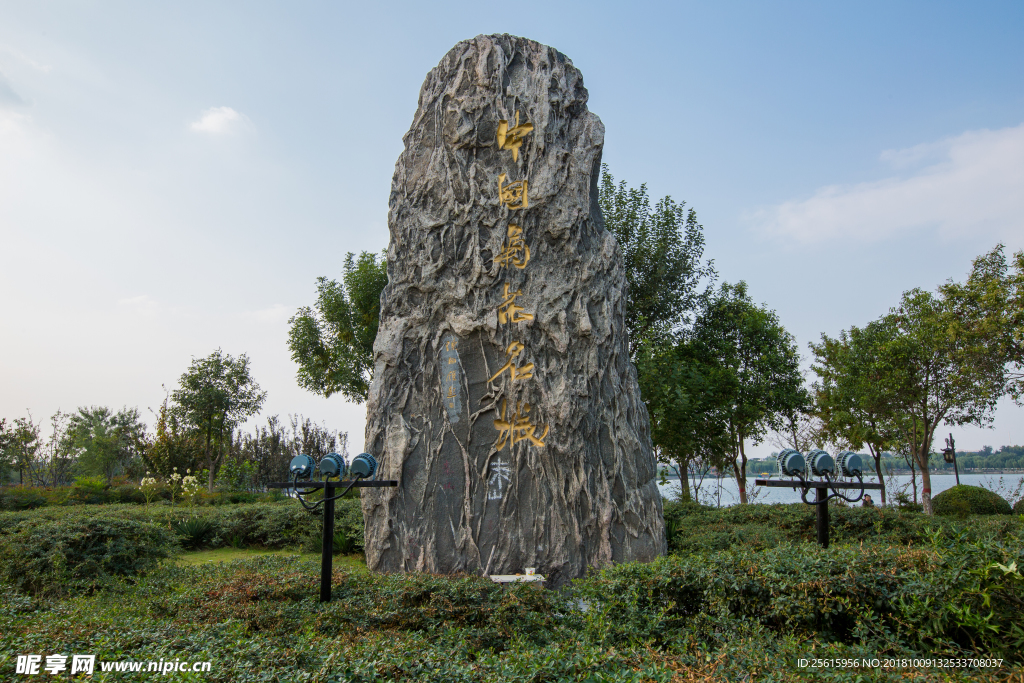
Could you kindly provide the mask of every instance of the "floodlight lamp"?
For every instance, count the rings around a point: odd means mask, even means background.
[[[826,452],[822,450],[813,450],[806,453],[805,460],[807,468],[814,476],[824,476],[826,473],[830,475],[835,473],[835,464],[833,458]]]
[[[857,453],[850,451],[843,451],[837,457],[837,463],[840,470],[845,477],[853,477],[862,475],[864,468],[863,458]]]
[[[353,459],[350,469],[351,475],[361,478],[371,478],[374,474],[377,468],[377,461],[373,456],[367,453],[361,453]]]
[[[319,465],[320,475],[326,478],[335,477],[341,478],[345,474],[347,467],[344,457],[336,453],[328,453],[321,461]]]
[[[806,469],[803,455],[794,449],[785,449],[777,455],[778,468],[781,473],[786,476],[796,476],[805,473]]]
[[[289,470],[292,475],[298,477],[309,477],[312,473],[315,467],[315,463],[309,455],[301,454],[292,459],[290,463]]]

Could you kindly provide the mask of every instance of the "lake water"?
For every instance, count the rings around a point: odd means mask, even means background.
[[[704,479],[700,495],[702,502],[714,505],[728,506],[739,503],[738,488],[733,477],[717,479],[709,477]],[[1020,485],[1024,475],[1018,474],[960,474],[960,483],[964,485],[981,486],[997,492],[1006,498]],[[801,502],[800,489],[755,487],[756,503],[792,503]],[[905,487],[907,495],[912,498],[911,479],[910,475],[894,475],[886,478],[887,498],[891,500],[893,493]],[[955,475],[937,474],[932,473],[931,478],[933,497],[943,491],[956,485]],[[680,493],[679,480],[669,480],[667,484],[659,487],[664,497],[672,499]],[[869,491],[876,505],[880,504],[880,491]],[[920,502],[921,479],[919,475],[917,479],[918,495],[918,502]],[[865,483],[877,483],[877,477],[871,476],[865,479]],[[762,476],[748,475],[748,482],[752,485],[753,480]],[[813,492],[809,492],[808,499],[813,500]],[[1002,489],[1000,489],[1000,478],[1002,478]],[[851,497],[855,497],[854,493],[848,493]]]

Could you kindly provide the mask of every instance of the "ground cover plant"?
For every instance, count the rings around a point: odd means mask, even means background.
[[[813,531],[813,511],[805,506],[748,506],[715,510],[667,505],[677,536],[701,538],[695,545],[673,540],[674,553],[652,564],[614,566],[557,592],[521,585],[505,589],[477,576],[373,575],[349,564],[335,566],[332,603],[317,604],[319,563],[315,557],[264,556],[224,563],[185,564],[168,560],[139,565],[96,584],[68,591],[13,582],[8,571],[0,589],[0,679],[11,674],[17,654],[67,652],[96,654],[99,661],[210,660],[210,673],[175,673],[182,680],[245,681],[675,681],[720,680],[999,680],[1024,673],[1024,633],[1017,617],[1024,603],[1022,520],[1014,515],[932,519],[913,513],[846,508],[833,515],[835,545],[826,551],[801,538]],[[50,508],[0,515],[0,558],[18,537],[7,522],[39,529],[55,524],[128,523],[165,530],[171,554],[181,545],[167,527],[178,511],[153,507],[145,520],[139,506],[82,506],[62,510],[81,513],[65,521]],[[294,503],[246,505],[204,509],[223,528],[240,530],[246,539],[298,539],[312,519]],[[887,670],[813,669],[796,665],[799,658],[917,658],[944,656],[1003,657],[999,669],[944,670],[918,666]],[[759,542],[720,541],[727,525],[742,527]],[[98,673],[92,680],[136,680],[139,674]]]

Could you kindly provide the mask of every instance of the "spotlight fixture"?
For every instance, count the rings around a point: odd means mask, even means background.
[[[781,473],[786,476],[799,476],[805,474],[806,470],[804,457],[800,452],[793,449],[785,449],[777,455],[778,468]]]
[[[315,467],[315,463],[309,455],[302,454],[293,458],[290,463],[289,470],[290,474],[294,477],[310,477]]]
[[[371,454],[365,453],[361,453],[353,459],[350,469],[350,473],[357,478],[371,478],[377,470],[377,461]]]
[[[857,453],[850,451],[843,451],[837,455],[837,463],[842,474],[847,477],[854,477],[862,475],[864,467],[862,457]]]
[[[332,452],[325,456],[321,461],[319,465],[320,475],[326,478],[335,477],[340,478],[344,476],[347,470],[347,465],[343,456]]]
[[[806,468],[815,476],[819,476],[833,475],[835,471],[835,463],[831,455],[822,450],[812,450],[807,453],[805,457]]]

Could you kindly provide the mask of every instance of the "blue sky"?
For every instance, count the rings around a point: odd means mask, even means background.
[[[337,397],[325,400],[298,389],[286,345],[288,316],[314,299],[316,276],[338,277],[345,252],[383,249],[387,243],[387,202],[391,176],[425,75],[457,41],[483,33],[513,32],[556,47],[581,68],[594,111],[606,123],[605,159],[615,176],[689,203],[706,229],[708,251],[723,280],[747,280],[754,298],[775,309],[806,355],[808,342],[883,315],[905,289],[964,278],[972,258],[1000,243],[1024,249],[1024,4],[1020,3],[430,3],[253,3],[5,2],[0,7],[0,287],[5,312],[0,344],[0,417],[16,417],[31,409],[36,418],[88,404],[156,407],[191,360],[217,349],[251,356],[255,378],[269,391],[265,414],[299,412],[349,433],[354,449],[362,444],[364,410]],[[1024,443],[1024,411],[1003,402],[993,430],[952,429],[960,447]]]

